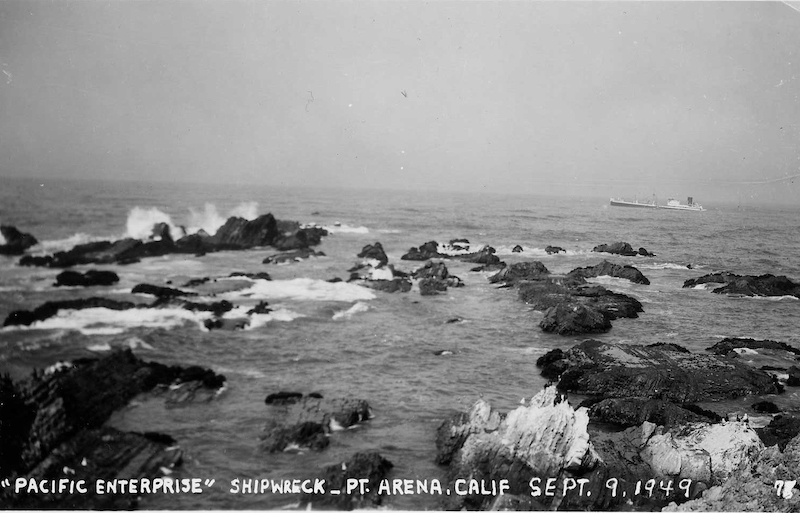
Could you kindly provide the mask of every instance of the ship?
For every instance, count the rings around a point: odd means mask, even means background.
[[[648,202],[641,202],[635,199],[632,201],[627,201],[622,199],[616,198],[611,198],[611,206],[627,207],[644,208],[649,208],[654,209],[659,207],[656,203],[655,198]]]
[[[700,211],[706,210],[701,205],[694,202],[692,197],[688,197],[687,204],[682,204],[677,200],[670,198],[666,205],[660,206],[658,208],[667,209],[677,210]]]
[[[652,200],[648,201],[640,201],[636,199],[629,201],[618,198],[611,198],[610,201],[611,206],[657,209],[683,210],[692,211],[704,211],[705,208],[694,202],[692,197],[688,197],[687,204],[681,204],[677,199],[669,198],[666,205],[658,205],[654,196]]]

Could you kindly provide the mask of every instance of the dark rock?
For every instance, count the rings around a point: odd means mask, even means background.
[[[567,253],[565,249],[557,246],[553,246],[549,245],[547,246],[546,246],[545,250],[547,254],[557,254],[561,252]]]
[[[153,227],[150,238],[151,240],[160,241],[166,241],[170,243],[174,243],[170,227],[167,223],[161,222],[160,223],[156,223]]]
[[[270,394],[266,397],[265,402],[267,404],[294,404],[300,401],[303,396],[303,394],[299,392],[291,392],[281,391],[276,393]]]
[[[307,232],[304,230],[299,230],[289,235],[281,235],[274,240],[272,244],[277,250],[284,251],[307,249],[311,244]]]
[[[649,257],[653,257],[657,256],[655,254],[650,252],[646,249],[644,247],[640,247],[637,253],[641,256]]]
[[[374,280],[370,279],[368,280],[360,279],[356,282],[362,286],[383,292],[391,293],[398,292],[408,292],[411,290],[412,286],[411,282],[405,278],[395,278],[391,280]]]
[[[610,330],[612,326],[610,320],[598,309],[579,303],[567,303],[563,302],[545,310],[544,316],[539,325],[543,331],[555,333],[561,335],[568,335],[600,333]]]
[[[117,274],[111,271],[89,270],[83,273],[72,271],[65,271],[59,274],[56,278],[56,282],[55,286],[80,286],[84,287],[91,286],[107,286],[118,282],[119,278]]]
[[[468,239],[463,238],[460,238],[456,239],[451,239],[449,242],[450,245],[459,244],[467,245],[467,247],[470,243]]]
[[[0,244],[0,255],[22,255],[24,251],[38,243],[35,237],[31,234],[20,232],[16,227],[8,225],[0,225],[0,233],[6,244]]]
[[[791,366],[788,370],[789,376],[787,382],[787,386],[800,386],[800,369],[796,366]]]
[[[196,287],[204,284],[212,280],[208,277],[203,277],[201,278],[194,278],[189,280],[181,286],[184,287]]]
[[[132,294],[146,294],[155,296],[160,299],[169,299],[179,297],[192,296],[196,296],[196,293],[190,292],[168,287],[164,287],[148,284],[137,284],[131,291]]]
[[[320,476],[324,480],[326,489],[343,491],[340,495],[329,494],[307,494],[301,501],[301,507],[307,504],[317,509],[351,510],[358,509],[373,509],[381,505],[383,497],[392,492],[380,491],[381,482],[389,482],[384,480],[393,467],[392,463],[376,452],[358,452],[346,461],[325,467]],[[366,479],[362,495],[360,487],[356,487],[351,493],[347,493],[347,482],[352,479]]]
[[[788,344],[771,340],[758,340],[750,338],[728,337],[708,348],[706,350],[718,355],[730,355],[737,348],[744,348],[756,350],[759,349],[769,349],[786,351],[795,355],[800,355],[800,350]]]
[[[496,250],[492,246],[487,246],[476,252],[453,257],[464,262],[482,264],[496,264],[500,262],[500,258],[495,255]]]
[[[325,253],[320,251],[315,251],[309,248],[305,248],[278,254],[271,255],[265,258],[262,263],[267,264],[271,263],[276,264],[299,261],[312,257],[316,257],[325,256]]]
[[[523,252],[523,250],[522,246],[518,245],[516,245],[512,248],[512,252],[515,253],[519,253]]]
[[[781,411],[779,407],[772,402],[768,401],[761,401],[753,404],[751,407],[754,411],[761,413],[771,413],[769,414],[778,413]]]
[[[53,267],[54,258],[50,255],[40,256],[29,255],[25,255],[20,259],[19,264],[20,266],[33,267]]]
[[[310,395],[299,399],[295,402],[275,402],[267,424],[261,437],[261,448],[269,452],[279,452],[291,447],[308,448],[319,451],[327,446],[329,435],[334,431],[347,428],[367,420],[371,417],[371,411],[366,401],[351,399],[324,399]]]
[[[507,264],[503,261],[493,264],[489,264],[475,267],[470,269],[471,272],[496,272],[506,268]]]
[[[12,311],[4,321],[4,326],[23,325],[29,325],[35,322],[42,321],[54,316],[61,310],[78,310],[90,308],[106,308],[119,311],[137,308],[137,305],[131,302],[127,302],[117,301],[105,298],[93,297],[92,298],[47,302],[32,311]]]
[[[608,344],[593,340],[587,340],[562,353],[560,360],[545,356],[545,360],[551,362],[542,369],[543,375],[551,375],[555,372],[547,367],[555,366],[560,377],[558,385],[560,390],[608,398],[625,398],[632,397],[667,400],[678,403],[724,400],[753,394],[758,395],[780,393],[782,388],[771,375],[731,359],[714,355],[686,353],[659,346],[653,347],[625,344]]]
[[[689,288],[708,283],[715,283],[724,284],[734,280],[739,276],[727,271],[721,271],[708,274],[697,278],[686,280],[683,285],[683,288]]]
[[[378,260],[380,264],[379,267],[388,263],[388,257],[385,252],[380,242],[376,242],[373,246],[369,244],[363,247],[361,252],[357,256],[361,258]]]
[[[612,398],[586,404],[587,400],[579,406],[588,406],[590,419],[595,422],[614,424],[621,427],[628,427],[639,426],[645,421],[666,427],[679,426],[694,422],[709,422],[716,423],[721,422],[722,418],[714,413],[694,407],[704,413],[699,413],[685,406],[658,399],[630,398]]]
[[[63,443],[72,443],[72,438],[83,431],[99,428],[113,412],[124,406],[136,395],[153,390],[160,386],[189,384],[184,378],[199,379],[198,384],[211,383],[215,389],[221,386],[225,378],[205,369],[191,370],[185,375],[186,369],[175,366],[171,367],[154,362],[144,362],[135,357],[130,350],[113,352],[100,360],[74,361],[70,369],[35,377],[18,396],[24,397],[25,407],[18,418],[3,418],[2,432],[16,435],[17,444],[12,446],[12,453],[18,452],[19,456],[10,471],[27,474],[49,456],[48,462],[65,456],[54,451]],[[22,444],[18,443],[20,432],[27,436]],[[9,408],[18,409],[20,403],[12,403]],[[32,419],[30,411],[36,411]]]
[[[219,228],[216,233],[206,239],[206,244],[221,249],[240,249],[271,245],[280,234],[273,214],[265,214],[251,221],[237,217],[230,217],[224,225]]]
[[[272,279],[270,275],[266,272],[248,273],[250,272],[234,272],[229,275],[229,277],[244,277],[249,278],[253,280],[262,280],[271,281]]]
[[[410,248],[407,253],[402,256],[401,260],[423,261],[432,258],[448,258],[448,255],[439,253],[438,248],[439,244],[435,241],[429,241],[419,247],[420,248],[414,247]]]
[[[621,266],[605,260],[594,266],[579,268],[574,269],[568,273],[567,277],[579,276],[583,278],[590,278],[600,276],[608,276],[626,279],[635,283],[649,285],[649,280],[635,267],[628,265]]]
[[[423,296],[437,295],[439,292],[443,292],[447,291],[447,287],[446,283],[440,280],[433,278],[422,278],[418,283],[420,294]]]
[[[336,283],[344,281],[342,279],[338,277],[336,277],[326,280],[327,282],[332,283]]]
[[[792,296],[800,298],[800,284],[795,283],[785,276],[776,276],[768,274],[757,276],[741,276],[729,282],[725,285],[712,290],[713,293],[724,294],[739,294],[749,296]]]
[[[522,262],[511,264],[488,278],[490,283],[503,283],[513,285],[521,281],[538,280],[551,273],[544,264],[538,261]]]
[[[216,317],[220,317],[225,313],[231,311],[233,308],[233,304],[226,300],[216,301],[218,302],[204,303],[196,303],[187,301],[182,304],[182,308],[191,311],[195,311],[212,312]]]
[[[755,429],[765,446],[770,447],[776,444],[782,452],[789,442],[800,434],[800,417],[788,415],[777,415],[766,427]]]
[[[626,242],[617,242],[609,245],[607,244],[602,244],[594,247],[592,251],[595,252],[605,252],[614,254],[618,254],[624,256],[634,256],[638,254],[633,249],[630,244]]]
[[[446,321],[447,324],[450,324],[462,322],[464,321],[464,319],[459,317],[454,317],[456,318],[451,318]]]
[[[267,314],[273,311],[269,306],[268,301],[260,301],[255,307],[247,311],[247,315],[260,314]]]

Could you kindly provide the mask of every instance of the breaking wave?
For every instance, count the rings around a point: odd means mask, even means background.
[[[365,234],[369,234],[369,230],[366,226],[361,226],[355,227],[344,224],[335,223],[334,225],[327,225],[323,228],[332,234],[335,233],[344,233]]]
[[[351,302],[374,299],[376,297],[369,289],[353,284],[342,282],[332,283],[322,280],[307,278],[297,278],[288,280],[258,281],[249,288],[238,291],[226,293],[221,296],[229,300],[245,297],[252,299],[262,299],[285,298],[300,300],[335,301]]]
[[[126,224],[126,232],[125,236],[137,239],[145,239],[151,236],[153,226],[158,223],[165,223],[170,227],[170,231],[174,238],[198,232],[202,229],[211,236],[226,222],[229,217],[241,217],[251,221],[258,217],[258,202],[244,202],[230,210],[227,216],[221,215],[215,205],[207,203],[202,211],[190,208],[187,227],[175,225],[170,215],[154,207],[149,208],[135,207],[129,212]]]
[[[349,319],[357,313],[367,312],[371,308],[368,304],[361,302],[356,302],[353,306],[346,310],[339,311],[333,314],[332,319],[334,320],[345,319]]]

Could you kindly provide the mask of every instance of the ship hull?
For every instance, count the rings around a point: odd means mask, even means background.
[[[612,199],[610,203],[612,207],[613,206],[621,207],[642,208],[653,209],[658,208],[657,205],[653,204],[633,202],[629,202],[621,200],[616,200]]]

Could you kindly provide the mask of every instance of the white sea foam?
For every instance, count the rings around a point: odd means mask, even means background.
[[[2,234],[2,232],[0,232],[0,245],[3,245],[7,243],[7,241],[6,240]]]
[[[353,306],[346,310],[339,311],[333,314],[332,319],[334,320],[345,319],[349,319],[357,313],[361,313],[370,310],[370,306],[368,304],[360,302],[356,302]]]
[[[63,361],[59,361],[44,369],[44,374],[49,375],[62,370],[73,368],[75,366],[71,362]]]
[[[248,220],[252,220],[258,217],[258,202],[246,202],[237,206],[230,211],[227,216],[220,215],[215,205],[206,202],[203,212],[190,208],[190,215],[188,233],[196,233],[201,229],[210,234],[214,234],[226,222],[229,217],[240,217]]]
[[[213,315],[209,312],[193,312],[179,308],[151,309],[132,309],[119,311],[103,308],[89,308],[80,310],[60,310],[56,316],[33,323],[29,326],[14,326],[3,328],[9,330],[54,329],[77,330],[87,335],[105,335],[122,333],[127,329],[142,327],[149,328],[170,328],[180,326],[188,322],[194,322],[203,327],[203,321]]]
[[[379,233],[392,234],[396,234],[403,233],[403,231],[399,229],[379,229],[378,231]]]
[[[175,237],[182,235],[182,230],[176,227],[169,215],[154,207],[147,209],[136,206],[130,211],[126,223],[126,236],[137,239],[148,239],[152,234],[153,226],[158,223],[164,223],[169,225],[172,236]]]
[[[150,350],[154,350],[154,347],[149,344],[143,340],[137,337],[130,337],[125,341],[125,345],[131,349],[135,349],[140,348]]]
[[[246,297],[253,299],[287,298],[301,300],[334,301],[340,301],[353,302],[363,300],[370,300],[376,297],[369,289],[356,285],[343,282],[332,283],[321,280],[306,278],[297,278],[289,280],[275,280],[271,281],[259,280],[250,287],[242,290],[218,295],[228,300]]]
[[[100,237],[83,233],[76,233],[69,237],[62,239],[40,241],[39,244],[31,249],[41,250],[41,252],[51,254],[60,251],[67,251],[78,245],[103,240],[107,240],[107,238]]]
[[[109,351],[112,349],[109,343],[105,342],[105,343],[96,344],[87,346],[86,349],[96,352],[102,352]]]
[[[285,322],[289,322],[301,317],[305,316],[287,309],[277,309],[267,314],[252,314],[250,317],[250,322],[245,328],[245,330],[252,330],[263,326],[270,322],[276,321]]]
[[[636,266],[640,269],[657,270],[669,269],[682,270],[686,270],[687,266],[686,265],[667,262],[665,263],[637,264]]]
[[[391,269],[387,267],[385,267],[378,269],[373,267],[370,272],[370,278],[374,280],[390,280],[394,279],[394,275]]]
[[[369,233],[369,229],[367,227],[363,226],[354,227],[349,225],[343,224],[335,224],[333,225],[328,225],[324,226],[325,230],[332,234],[337,233],[346,233],[361,234],[365,234]]]
[[[744,299],[761,300],[770,301],[774,302],[787,300],[786,301],[800,300],[800,298],[791,295],[775,296],[754,296],[738,295],[733,297]]]

